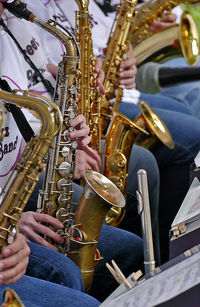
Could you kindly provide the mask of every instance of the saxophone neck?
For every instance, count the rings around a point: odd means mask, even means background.
[[[87,13],[88,15],[88,12],[89,0],[75,0],[78,6],[79,10],[79,12],[83,13]]]

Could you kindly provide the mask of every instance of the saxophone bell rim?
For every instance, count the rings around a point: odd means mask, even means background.
[[[125,199],[122,193],[113,182],[103,175],[102,174],[97,172],[90,169],[89,169],[85,171],[84,175],[86,182],[92,190],[104,200],[108,203],[116,207],[121,208],[125,207]]]
[[[139,106],[142,114],[147,124],[150,129],[164,145],[171,149],[174,149],[175,145],[172,137],[167,127],[164,123],[156,113],[147,103],[142,100],[139,101]]]

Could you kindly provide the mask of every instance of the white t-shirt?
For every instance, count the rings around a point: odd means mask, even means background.
[[[7,11],[5,11],[6,15],[6,21],[9,29],[27,55],[38,69],[42,72],[44,78],[48,79],[55,88],[55,80],[51,74],[47,71],[46,66],[48,62],[41,42],[39,37],[32,23],[15,17]],[[46,89],[44,85],[40,80],[40,78],[35,78],[35,72],[27,62],[23,59],[22,60],[24,64],[24,67],[28,81],[28,88],[29,90],[38,94],[46,96],[47,98],[51,98],[51,96]],[[22,58],[24,57],[21,55]]]
[[[75,11],[79,9],[75,1],[57,0],[48,0],[50,1],[42,0],[25,0],[28,5],[28,8],[40,18],[46,20],[50,19],[48,18],[54,19],[67,29],[74,33],[75,23]],[[91,22],[93,26],[92,31],[93,47],[93,51],[96,57],[103,53],[103,48],[107,47],[107,42],[110,32],[113,21],[111,17],[105,15],[99,7],[94,1],[95,0],[90,0],[89,5],[89,12],[91,15]],[[54,37],[46,31],[37,30],[41,40],[42,40],[48,60],[51,63],[58,64],[63,53],[63,47],[61,43]],[[126,90],[125,88],[124,92],[123,101],[127,101],[137,103],[140,94],[136,89],[130,90]]]
[[[11,113],[6,111],[5,119],[2,128],[5,132],[5,136],[0,142],[0,187],[1,189],[4,185],[8,176],[14,167],[22,152],[25,147],[25,142],[20,133]],[[6,80],[12,88],[27,88],[26,76],[23,67],[23,61],[21,61],[21,57],[12,41],[5,32],[1,28],[0,35],[0,46],[1,50],[0,55],[0,72],[1,78]],[[27,110],[23,109],[23,111],[27,119],[29,120],[33,117]]]

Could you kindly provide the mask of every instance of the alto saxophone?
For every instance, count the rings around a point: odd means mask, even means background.
[[[89,291],[93,278],[95,257],[98,239],[103,222],[108,211],[112,205],[119,207],[125,207],[125,200],[122,194],[114,184],[102,175],[90,170],[86,171],[85,176],[87,183],[75,214],[72,212],[73,198],[72,180],[74,171],[77,142],[71,142],[69,136],[69,132],[73,130],[70,126],[70,120],[74,118],[78,109],[76,101],[77,99],[78,80],[77,76],[79,60],[79,50],[76,42],[74,38],[66,29],[62,28],[66,34],[57,28],[58,24],[52,21],[45,22],[36,17],[35,15],[26,9],[26,5],[17,0],[12,3],[4,3],[6,8],[12,13],[18,17],[22,17],[37,24],[62,41],[66,50],[59,65],[54,99],[61,111],[62,117],[62,121],[61,130],[54,140],[53,147],[49,152],[49,157],[47,163],[44,187],[40,194],[38,202],[39,212],[46,213],[59,219],[64,225],[63,229],[57,231],[65,240],[64,245],[57,245],[58,250],[69,257],[79,266],[84,282],[85,290]],[[52,228],[56,233],[57,229]]]
[[[80,49],[80,62],[79,66],[80,70],[79,79],[79,94],[78,105],[79,113],[84,115],[86,119],[86,123],[89,125],[90,129],[91,142],[90,144],[92,148],[96,150],[101,156],[101,120],[100,122],[101,105],[103,97],[101,93],[97,84],[97,73],[95,72],[95,68],[96,60],[93,52],[92,33],[92,26],[90,22],[90,15],[88,9],[89,4],[89,0],[75,0],[79,8],[79,11],[76,11],[76,16],[75,37]]]

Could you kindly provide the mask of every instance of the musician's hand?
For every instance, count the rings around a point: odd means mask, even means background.
[[[25,273],[28,263],[29,256],[30,254],[30,250],[27,244],[26,243],[25,237],[21,234],[17,234],[15,241],[7,246],[2,248],[1,255],[3,257],[0,261],[0,285],[6,285],[14,282],[21,278]]]
[[[129,48],[129,52],[127,54],[127,59],[122,62],[120,66],[120,71],[121,69],[120,76],[120,84],[125,86],[127,89],[131,89],[136,87],[135,81],[136,73],[137,73],[136,60],[133,55],[132,49],[131,45]]]
[[[96,65],[95,67],[97,74],[98,72],[97,83],[99,86],[100,92],[103,94],[105,94],[105,89],[103,85],[103,83],[105,75],[103,70],[102,69],[102,59],[100,58],[96,58]]]
[[[157,32],[161,30],[171,26],[175,24],[177,19],[177,15],[172,13],[168,15],[165,15],[165,13],[162,17],[155,21],[154,22],[152,26],[151,25],[150,29],[152,32]]]
[[[85,118],[83,115],[79,115],[73,119],[70,123],[70,125],[76,129],[75,131],[69,133],[70,138],[75,139],[77,138],[78,146],[79,150],[80,149],[85,146],[89,144],[91,140],[90,136],[88,135],[90,130],[88,124],[87,126]]]
[[[84,177],[84,172],[88,169],[92,169],[98,172],[99,170],[100,161],[98,160],[100,159],[95,151],[91,149],[86,149],[89,151],[87,152],[86,152],[82,150],[77,150],[76,162],[76,166],[74,175],[75,179],[85,178]]]
[[[18,223],[18,227],[21,234],[22,233],[28,239],[26,240],[31,240],[39,244],[52,249],[56,250],[56,247],[51,244],[44,239],[40,234],[45,235],[52,239],[54,241],[60,244],[64,243],[64,239],[58,234],[57,234],[52,230],[48,226],[53,226],[58,229],[63,228],[63,224],[57,219],[47,214],[38,213],[30,211],[23,213],[21,218]],[[47,226],[46,226],[42,224],[47,224]]]

